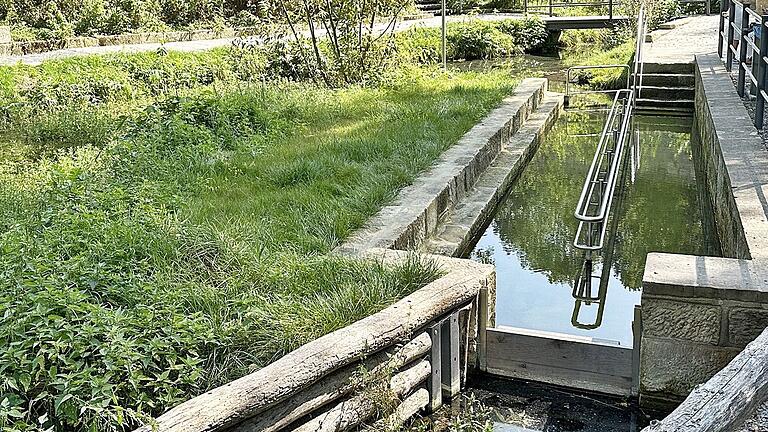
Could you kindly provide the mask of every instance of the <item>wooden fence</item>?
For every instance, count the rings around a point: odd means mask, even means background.
[[[382,311],[304,345],[260,370],[180,404],[136,432],[289,431],[343,431],[376,421],[382,430],[385,422],[400,424],[420,410],[432,411],[459,392],[469,364],[475,364],[476,351],[484,349],[484,336],[488,318],[488,291],[495,288],[495,267],[460,259],[432,256],[445,275]],[[367,252],[364,258],[393,263],[408,259],[407,252],[377,249]],[[383,407],[391,407],[388,417],[377,419]]]

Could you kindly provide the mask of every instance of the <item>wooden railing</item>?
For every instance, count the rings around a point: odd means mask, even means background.
[[[720,14],[720,19],[718,41],[718,53],[724,60],[726,68],[730,73],[735,63],[738,67],[737,76],[737,93],[743,98],[746,93],[746,80],[749,79],[750,93],[756,97],[756,106],[754,122],[756,128],[763,130],[765,106],[768,95],[768,75],[766,71],[768,67],[768,37],[764,37],[768,29],[768,15],[761,15],[751,9],[749,5],[735,0],[728,0],[723,3],[723,9]],[[737,35],[738,47],[732,44]],[[757,36],[756,29],[760,29],[760,37]],[[741,8],[741,14],[737,14],[737,8]],[[754,35],[754,39],[750,38],[750,34]]]
[[[466,375],[468,365],[480,362],[485,345],[485,331],[488,320],[488,290],[494,287],[495,267],[461,259],[432,256],[433,261],[447,274],[380,312],[304,345],[258,371],[191,399],[170,410],[136,432],[282,431],[343,431],[373,422],[376,430],[384,429],[382,422],[401,424],[420,410],[432,411],[457,394]],[[367,252],[365,258],[392,264],[408,259],[408,252],[378,249]],[[397,406],[387,418],[375,419],[381,407],[387,405]]]

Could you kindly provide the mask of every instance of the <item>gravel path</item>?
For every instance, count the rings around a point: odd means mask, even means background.
[[[10,65],[21,63],[28,65],[38,65],[45,61],[78,56],[97,55],[120,53],[150,52],[155,51],[162,46],[169,51],[189,52],[204,51],[219,47],[230,46],[236,38],[223,38],[219,39],[192,41],[168,42],[164,44],[155,43],[117,45],[65,49],[35,54],[30,54],[18,56],[0,56],[0,65]],[[460,22],[475,19],[490,21],[495,21],[507,19],[523,19],[523,14],[481,14],[479,15],[460,15],[447,17],[448,22]],[[441,27],[441,17],[435,16],[421,19],[400,21],[396,24],[395,31],[400,32],[413,27]],[[387,24],[382,22],[374,25],[374,31],[380,32],[386,28]],[[318,29],[318,35],[322,36],[324,32]],[[305,36],[309,36],[309,32],[303,32]]]

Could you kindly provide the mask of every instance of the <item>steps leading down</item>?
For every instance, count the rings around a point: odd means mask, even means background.
[[[640,92],[637,102],[638,107],[645,111],[676,112],[687,113],[692,112],[694,107],[694,63],[644,63]]]
[[[548,119],[555,116],[562,102],[562,96],[546,92],[546,79],[532,78],[521,81],[513,94],[508,97],[482,121],[476,125],[461,138],[458,143],[444,152],[431,168],[422,173],[412,184],[402,189],[392,203],[384,207],[335,251],[339,253],[353,255],[371,248],[414,250],[422,249],[426,239],[433,237],[456,207],[466,200],[468,195],[481,186],[479,182],[490,166],[496,167],[513,150],[519,159],[525,157],[525,152],[531,150],[521,144],[524,136],[531,142],[545,127],[542,116]],[[509,159],[511,165],[521,163]]]

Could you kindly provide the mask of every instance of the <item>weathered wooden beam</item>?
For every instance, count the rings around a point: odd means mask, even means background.
[[[487,369],[487,333],[489,321],[488,300],[489,291],[487,287],[480,288],[478,295],[478,334],[477,357],[478,369],[486,373]]]
[[[439,259],[442,268],[448,269],[449,273],[384,310],[302,346],[260,370],[196,397],[179,405],[156,419],[155,429],[148,425],[137,430],[143,432],[206,432],[219,431],[236,425],[288,399],[334,371],[390,346],[403,342],[428,323],[459,307],[469,303],[486,281],[494,275],[494,267],[460,260]],[[407,258],[407,254],[380,252],[381,259],[393,262]]]
[[[721,432],[732,431],[742,424],[768,396],[768,328],[760,336],[751,343],[724,368],[708,381],[694,389],[681,405],[663,420],[643,430],[643,432]]]
[[[340,432],[350,430],[371,417],[377,410],[377,405],[382,403],[364,392],[345,401],[341,402],[326,412],[295,429],[294,432]],[[392,377],[388,386],[391,392],[390,397],[401,397],[409,393],[415,388],[423,383],[429,376],[431,372],[430,361],[423,360]]]
[[[397,370],[419,358],[427,354],[431,348],[431,339],[428,333],[424,332],[406,345],[383,351],[363,360],[358,364],[352,364],[315,383],[310,387],[278,405],[232,428],[232,431],[243,432],[250,431],[273,432],[278,431],[323,406],[332,402],[354,390],[356,385],[355,380],[361,369],[367,371],[369,376],[377,376],[387,371]]]
[[[404,400],[395,410],[391,415],[384,419],[379,420],[368,429],[374,431],[386,431],[399,430],[405,423],[428,405],[430,397],[429,391],[425,388],[420,388]]]

